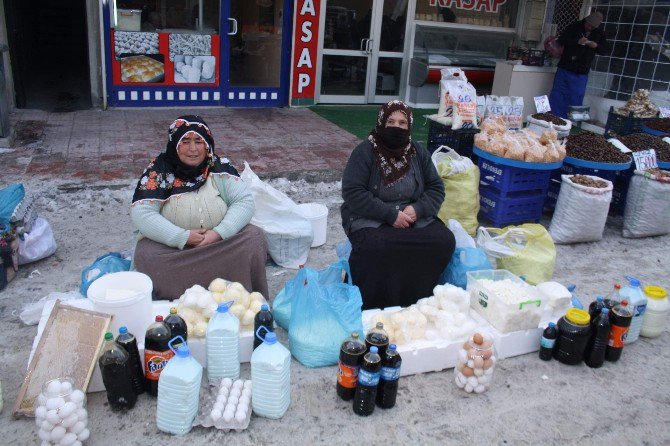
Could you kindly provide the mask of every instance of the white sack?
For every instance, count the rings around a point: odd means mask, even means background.
[[[629,186],[624,214],[623,236],[629,238],[643,237],[670,234],[670,179],[657,177],[649,173],[642,171],[635,170]]]

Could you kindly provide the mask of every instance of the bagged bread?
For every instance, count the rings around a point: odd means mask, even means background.
[[[438,115],[441,116],[451,117],[453,110],[453,102],[449,94],[449,86],[450,82],[459,81],[463,81],[468,82],[465,73],[459,68],[443,68],[441,71],[440,91]]]
[[[451,81],[449,84],[449,94],[453,101],[452,130],[469,129],[473,129],[477,128],[477,115],[476,92],[475,88],[469,83],[464,81]]]

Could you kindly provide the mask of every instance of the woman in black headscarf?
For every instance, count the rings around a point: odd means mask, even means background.
[[[353,150],[342,177],[342,194],[344,201],[341,210],[343,227],[352,245],[352,251],[349,259],[353,283],[360,288],[364,309],[411,305],[421,298],[431,295],[440,275],[450,261],[455,245],[454,235],[436,216],[444,198],[444,188],[427,150],[411,140],[410,133],[413,118],[411,109],[401,101],[393,100],[381,107],[375,127],[368,138]]]
[[[155,299],[176,299],[187,289],[196,284],[207,287],[214,278],[221,278],[241,283],[249,291],[257,291],[267,297],[268,289],[265,269],[267,247],[263,231],[249,223],[255,210],[253,199],[246,185],[228,159],[218,157],[214,152],[214,141],[209,128],[202,118],[190,115],[180,117],[172,123],[168,131],[169,137],[166,150],[150,163],[139,180],[132,201],[131,217],[141,236],[134,253],[134,268],[152,277]]]

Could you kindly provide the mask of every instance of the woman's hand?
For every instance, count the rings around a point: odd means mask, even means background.
[[[588,41],[584,44],[587,46],[592,49],[593,49],[597,48],[598,44],[596,42],[592,41]]]
[[[205,231],[203,240],[196,247],[200,247],[208,245],[216,242],[222,240],[221,236],[215,231],[213,230],[207,230]]]
[[[187,240],[186,245],[191,247],[198,246],[205,238],[206,229],[195,229],[189,231],[189,236]]]
[[[415,223],[417,219],[416,211],[415,210],[412,205],[410,205],[404,208],[403,211],[406,215],[410,217],[411,221],[411,223]]]
[[[413,224],[413,222],[412,218],[403,211],[399,211],[396,220],[393,225],[393,227],[398,228],[407,228]]]

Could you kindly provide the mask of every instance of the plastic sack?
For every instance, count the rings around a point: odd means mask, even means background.
[[[351,277],[348,261],[340,260],[328,268],[318,271],[308,268],[301,269],[286,290],[291,302],[291,313],[289,327],[289,345],[292,353],[297,360],[307,367],[319,367],[337,364],[342,342],[355,330],[363,337],[362,312],[362,299],[359,288],[351,284]],[[348,283],[343,282],[342,272],[347,272]]]
[[[608,215],[612,194],[613,186],[611,182],[595,176],[586,176],[590,178],[606,182],[607,188],[599,188],[586,186],[575,183],[570,179],[571,175],[562,175],[562,181],[555,210],[548,230],[555,244],[563,244],[585,242],[592,242],[601,240]]]
[[[10,230],[10,220],[16,208],[24,198],[25,194],[25,190],[23,184],[12,184],[0,190],[0,235]]]
[[[441,68],[441,79],[439,87],[439,106],[437,115],[440,117],[446,117],[451,118],[453,111],[453,101],[449,93],[449,86],[451,82],[460,81],[467,81],[467,78],[464,72],[459,68],[450,68]]]
[[[352,245],[351,243],[348,239],[344,241],[337,244],[335,248],[336,248],[336,252],[338,259],[341,259],[348,260],[349,257],[352,250]]]
[[[130,271],[131,261],[124,258],[122,254],[117,252],[111,252],[98,258],[88,267],[82,271],[81,278],[80,293],[85,296],[87,296],[87,291],[89,287],[94,281],[103,276],[110,273],[126,271]]]
[[[55,253],[57,246],[50,224],[44,219],[38,216],[30,232],[25,234],[23,240],[19,240],[19,265],[30,263],[50,256]]]
[[[527,282],[534,285],[541,282],[550,281],[554,270],[556,258],[556,248],[548,232],[542,225],[530,223],[517,226],[509,226],[501,229],[480,227],[477,236],[477,244],[490,256],[496,259],[497,269],[505,269],[519,276],[524,276]]]
[[[285,194],[265,183],[253,172],[248,163],[244,162],[245,168],[241,175],[242,180],[246,183],[252,194],[255,204],[255,212],[250,223],[262,228],[267,240],[269,253],[275,263],[283,267],[295,269],[301,267],[306,263],[313,238],[313,231],[311,222],[301,215],[296,204]]]
[[[480,248],[459,248],[457,247],[449,263],[439,279],[439,284],[449,283],[459,287],[465,289],[467,285],[467,278],[466,273],[469,271],[488,270],[493,269],[485,251]]]
[[[64,301],[85,298],[80,292],[74,290],[66,293],[52,292],[35,302],[24,305],[19,316],[20,320],[27,325],[34,325],[39,323],[44,306],[48,302],[57,300]]]
[[[470,83],[463,81],[449,82],[449,93],[453,101],[452,120],[452,130],[469,129],[474,129],[478,128],[477,121],[477,99],[476,90]]]
[[[558,41],[557,37],[550,34],[544,41],[544,48],[547,53],[553,58],[561,58],[564,48]]]
[[[448,219],[447,226],[453,234],[455,238],[455,248],[477,248],[474,238],[469,235],[458,221],[453,219]]]
[[[670,233],[670,178],[653,175],[652,173],[635,170],[629,186],[624,213],[623,236],[629,238],[644,237],[662,235]]]
[[[450,218],[457,220],[470,235],[474,235],[477,229],[478,223],[477,217],[480,207],[479,187],[480,177],[480,170],[468,157],[463,157],[453,150],[445,146],[441,146],[432,155],[432,159],[437,171],[443,182],[445,190],[445,198],[438,212],[438,217],[446,224]]]

